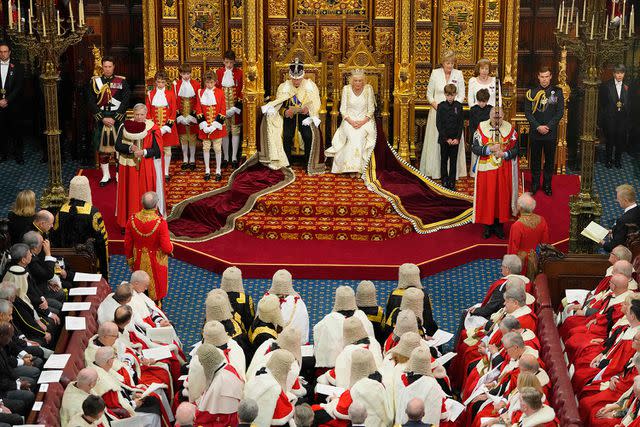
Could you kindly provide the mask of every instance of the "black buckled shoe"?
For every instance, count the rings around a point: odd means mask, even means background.
[[[189,167],[189,163],[187,162],[183,162],[180,167],[181,171],[182,169],[183,171],[188,169]]]
[[[169,183],[170,181],[170,175],[165,175],[165,183]]]
[[[193,163],[189,163],[188,168],[189,166],[189,170],[194,171],[196,168],[196,164],[194,161]]]
[[[552,196],[552,190],[551,186],[545,186],[544,189],[544,193],[548,196]]]
[[[218,182],[222,180],[222,175],[218,173],[215,176],[215,181]]]
[[[498,239],[504,240],[505,238],[505,236],[502,224],[498,224],[493,226],[493,230],[495,235]]]
[[[211,178],[211,174],[209,173],[205,173],[204,175],[204,179],[205,181],[209,181]]]
[[[221,164],[221,168],[223,169],[227,167],[229,163],[229,161],[227,160],[222,160]]]
[[[491,226],[489,226],[485,225],[484,228],[482,236],[483,239],[487,239],[491,237],[492,231],[492,230]]]
[[[238,168],[239,166],[239,162],[237,160],[233,160],[232,163],[232,167],[234,170]]]

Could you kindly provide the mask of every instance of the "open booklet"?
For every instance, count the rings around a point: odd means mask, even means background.
[[[609,230],[596,223],[592,221],[587,226],[583,231],[582,229],[581,235],[588,238],[594,242],[599,243],[609,234]]]

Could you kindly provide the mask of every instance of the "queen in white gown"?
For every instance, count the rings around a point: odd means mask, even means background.
[[[368,162],[376,142],[376,130],[374,117],[375,107],[375,97],[372,86],[366,83],[364,71],[354,70],[351,75],[350,84],[343,87],[340,103],[340,113],[342,117],[342,122],[333,137],[331,147],[325,151],[325,156],[334,158],[331,172],[336,174],[343,173],[362,174]]]
[[[433,70],[427,88],[427,99],[431,106],[429,113],[420,162],[420,172],[429,177],[436,179],[440,179],[440,147],[438,141],[438,131],[436,125],[437,105],[445,100],[444,87],[448,84],[454,84],[457,88],[457,92],[455,100],[463,103],[465,98],[465,88],[464,77],[461,71],[454,68],[456,58],[454,52],[446,51],[442,59],[442,67]],[[464,139],[464,135],[460,142],[457,160],[457,174],[456,179],[467,176]]]

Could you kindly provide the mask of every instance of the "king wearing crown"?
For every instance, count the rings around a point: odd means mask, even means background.
[[[319,111],[321,106],[321,102],[318,88],[312,80],[305,78],[304,64],[297,59],[289,67],[289,78],[278,87],[275,99],[263,106],[262,110],[265,115],[261,127],[260,161],[273,169],[278,169],[289,166],[295,139],[300,135],[304,145],[304,165],[312,169],[310,162],[314,164],[319,163],[319,134],[317,128],[320,124]]]

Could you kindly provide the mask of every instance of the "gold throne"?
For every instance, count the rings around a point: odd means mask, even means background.
[[[326,82],[327,76],[326,64],[317,60],[317,57],[311,53],[307,47],[306,35],[310,30],[309,25],[302,21],[296,21],[292,23],[292,31],[294,35],[293,42],[284,47],[277,60],[272,63],[271,76],[271,96],[275,97],[279,85],[289,78],[289,66],[298,58],[304,65],[305,78],[308,78],[316,84],[320,93],[321,106],[318,117],[322,120],[321,129],[324,125],[326,116],[327,90],[327,86]]]
[[[373,53],[367,41],[370,30],[369,26],[365,24],[358,24],[355,28],[355,34],[357,38],[357,42],[355,46],[351,51],[347,53],[347,59],[340,63],[336,63],[333,74],[336,78],[336,82],[333,86],[333,97],[334,107],[331,112],[331,136],[336,132],[338,124],[339,108],[339,104],[343,86],[349,83],[350,73],[355,69],[363,70],[366,76],[366,82],[372,86],[376,99],[376,110],[380,112],[382,124],[385,133],[388,138],[389,112],[389,102],[390,96],[389,89],[387,68],[380,54]]]

